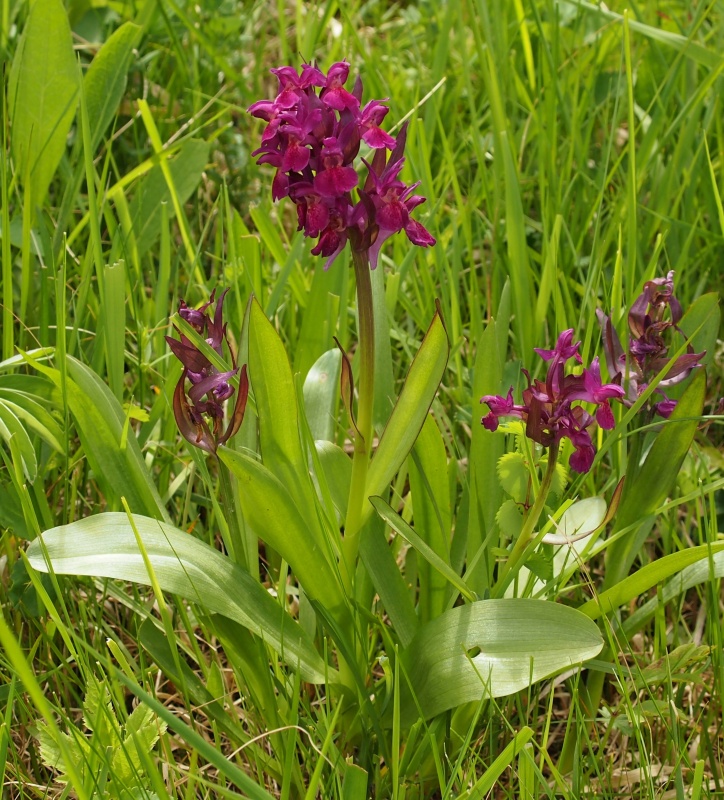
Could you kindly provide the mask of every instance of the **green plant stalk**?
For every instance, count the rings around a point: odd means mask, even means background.
[[[232,549],[231,556],[234,561],[248,571],[252,568],[244,545],[243,524],[241,517],[241,510],[238,506],[229,468],[219,459],[217,459],[219,474],[222,504],[226,512],[225,516],[229,529],[230,544]]]
[[[559,448],[559,444],[556,440],[549,448],[547,466],[533,506],[525,520],[520,535],[514,545],[509,557],[503,566],[499,580],[495,588],[495,596],[501,597],[504,592],[519,570],[522,560],[529,545],[533,539],[533,532],[544,509],[555,473]]]
[[[342,571],[345,588],[352,589],[359,544],[359,536],[364,505],[367,474],[371,450],[373,430],[374,372],[375,354],[373,298],[369,263],[367,252],[353,251],[353,262],[356,278],[359,327],[358,335],[359,359],[358,401],[352,470],[344,537],[342,549],[344,564]]]

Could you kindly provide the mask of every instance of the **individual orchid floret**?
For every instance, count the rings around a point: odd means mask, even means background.
[[[632,304],[628,317],[630,335],[628,353],[624,351],[610,318],[599,312],[598,317],[603,330],[603,343],[607,367],[613,382],[626,388],[626,395],[623,401],[629,408],[665,368],[667,377],[657,382],[658,390],[662,395],[664,389],[685,380],[692,371],[700,366],[705,352],[695,353],[691,345],[687,345],[687,353],[673,360],[668,356],[670,331],[674,331],[684,336],[678,325],[683,315],[681,306],[674,294],[674,271],[670,271],[665,278],[657,278],[646,282],[641,293]],[[664,396],[665,400],[650,404],[651,410],[668,419],[676,405],[676,401]]]
[[[243,420],[248,394],[248,382],[245,365],[239,371],[234,361],[232,370],[222,372],[215,368],[207,356],[187,337],[179,332],[180,340],[167,335],[166,339],[175,356],[181,361],[184,369],[174,391],[173,403],[174,413],[180,431],[188,442],[210,453],[215,453],[217,449],[239,430]],[[191,308],[181,301],[178,315],[191,325],[195,330],[219,356],[223,356],[222,345],[224,341],[228,344],[223,314],[224,291],[218,299],[212,316],[210,309],[216,293],[212,293],[210,300],[197,309]],[[224,430],[224,404],[233,394],[235,390],[229,380],[239,373],[239,388],[235,405],[228,423]],[[191,384],[190,389],[186,391],[187,382]]]
[[[275,100],[261,100],[249,107],[249,113],[267,123],[258,149],[252,153],[260,164],[268,164],[277,169],[272,184],[272,196],[275,201],[288,196],[297,206],[298,228],[308,237],[319,240],[311,253],[325,256],[327,269],[348,242],[355,253],[363,254],[374,270],[383,242],[402,230],[413,244],[423,247],[435,245],[435,239],[410,213],[426,199],[413,193],[418,184],[408,185],[398,178],[404,164],[405,124],[396,139],[380,127],[389,110],[383,101],[372,100],[361,108],[362,82],[357,78],[351,92],[344,88],[349,76],[349,63],[342,61],[332,65],[326,76],[313,64],[302,65],[301,74],[288,65],[271,70],[279,79],[279,92]],[[367,171],[364,186],[360,187],[356,165],[362,141],[375,152],[370,164],[362,159]]]
[[[524,369],[529,386],[523,391],[523,404],[514,404],[512,386],[506,397],[490,395],[482,397],[480,401],[488,406],[489,412],[481,421],[490,432],[497,429],[500,417],[517,417],[525,422],[527,436],[543,446],[550,447],[565,438],[572,442],[574,451],[569,460],[570,467],[581,474],[590,470],[595,456],[595,448],[588,430],[596,421],[603,429],[612,429],[615,423],[609,400],[622,398],[625,392],[619,385],[601,383],[599,360],[594,358],[589,369],[584,369],[581,374],[566,373],[565,366],[571,359],[580,364],[579,342],[573,344],[573,329],[562,332],[553,350],[536,349],[537,353],[549,364],[545,381],[532,380]],[[578,400],[596,406],[595,417],[580,405],[571,405]]]

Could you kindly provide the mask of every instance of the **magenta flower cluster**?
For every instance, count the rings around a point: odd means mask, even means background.
[[[255,102],[248,111],[267,123],[259,148],[253,152],[260,164],[269,164],[277,169],[271,190],[274,201],[288,196],[296,204],[299,230],[318,241],[311,253],[326,257],[326,269],[349,242],[353,250],[367,253],[372,269],[376,267],[381,246],[392,235],[403,230],[413,244],[424,247],[435,245],[435,239],[410,213],[426,199],[413,193],[418,183],[408,186],[398,178],[404,164],[405,125],[396,139],[380,127],[389,109],[382,102],[374,99],[362,107],[362,82],[358,76],[350,93],[345,87],[349,74],[348,62],[339,62],[332,65],[326,75],[314,64],[304,64],[300,72],[289,66],[271,69],[280,82],[276,99]],[[373,149],[371,163],[362,159],[368,174],[362,187],[355,166],[361,142]],[[351,193],[357,189],[357,200]]]
[[[235,390],[229,380],[240,371],[235,364],[233,370],[222,372],[216,369],[206,355],[187,337],[179,332],[180,341],[167,335],[166,339],[175,356],[180,360],[184,368],[174,393],[173,404],[175,417],[180,431],[191,444],[212,453],[238,431],[243,419],[248,393],[248,383],[245,365],[241,370],[239,390],[235,406],[227,427],[223,430],[224,404],[233,394]],[[182,299],[179,310],[179,316],[191,325],[219,356],[223,356],[222,347],[224,341],[228,344],[223,314],[224,291],[218,299],[212,316],[210,308],[214,301],[215,293],[198,309],[191,308]],[[187,380],[192,386],[186,391]]]
[[[595,456],[595,449],[588,429],[596,421],[603,429],[613,429],[615,422],[609,400],[622,398],[625,392],[619,385],[602,384],[598,358],[594,358],[589,368],[578,374],[566,373],[566,363],[572,359],[580,365],[582,361],[579,352],[580,342],[573,343],[573,328],[561,333],[553,350],[536,349],[537,353],[549,364],[545,381],[531,380],[527,371],[523,370],[528,380],[528,386],[523,392],[523,404],[514,404],[512,386],[506,397],[489,395],[480,400],[491,409],[481,422],[489,431],[496,431],[500,417],[510,416],[522,419],[526,425],[526,436],[548,448],[566,437],[573,443],[574,450],[569,460],[570,467],[580,473],[589,472]],[[597,406],[594,416],[581,405],[573,405],[578,400]]]
[[[682,308],[674,293],[673,270],[664,278],[657,278],[646,282],[641,293],[631,306],[628,317],[630,335],[628,359],[609,317],[599,313],[599,317],[603,330],[603,343],[607,367],[614,383],[621,386],[626,385],[627,390],[623,403],[630,407],[646,389],[651,381],[670,364],[666,339],[672,331],[682,333],[678,326],[682,316]],[[655,392],[664,398],[650,406],[654,412],[665,418],[669,417],[676,405],[676,401],[668,398],[665,389],[686,379],[693,369],[701,366],[701,360],[705,353],[695,353],[689,344],[686,353],[676,359],[670,367],[664,379],[659,382]]]

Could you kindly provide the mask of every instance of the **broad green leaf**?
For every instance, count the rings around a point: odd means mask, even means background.
[[[586,603],[579,608],[581,612],[594,619],[611,612],[689,566],[703,560],[707,567],[709,557],[724,550],[724,542],[694,547],[659,558],[643,567]]]
[[[336,426],[335,411],[341,368],[341,352],[335,348],[322,354],[310,369],[304,382],[303,392],[306,417],[314,440],[325,440],[333,442],[335,438]]]
[[[339,447],[331,442],[323,440],[316,440],[315,445],[319,461],[334,505],[339,515],[340,519],[344,519],[346,515],[352,470],[352,462],[349,456]]]
[[[537,681],[596,656],[603,647],[603,640],[596,624],[575,609],[550,602],[526,599],[500,599],[479,601],[452,609],[419,629],[411,644],[402,654],[404,670],[425,718],[429,718],[467,702],[508,695],[525,688]],[[405,697],[402,719],[413,720],[418,712],[413,697]]]
[[[366,488],[367,496],[380,495],[384,493],[410,451],[423,425],[446,367],[449,350],[448,338],[440,315],[437,311],[420,348],[413,361],[401,393],[391,415],[369,467]],[[368,503],[363,512],[363,522],[373,510]]]
[[[445,564],[450,566],[450,544],[452,525],[449,485],[447,471],[447,455],[442,435],[432,415],[428,414],[414,446],[409,464],[409,472],[415,530]],[[447,600],[447,580],[424,559],[419,566],[419,615],[423,622],[438,616],[444,610]]]
[[[311,641],[298,624],[250,574],[207,544],[165,523],[135,514],[133,520],[159,585],[163,591],[179,595],[199,605],[206,611],[231,618],[261,637],[280,654],[290,666],[299,668],[306,681],[317,683],[325,682],[325,666]],[[122,513],[102,513],[70,524],[53,528],[31,543],[27,553],[30,564],[40,572],[49,572],[49,563],[55,573],[113,578],[149,585],[151,581],[128,516]]]
[[[96,478],[110,502],[117,502],[121,496],[125,497],[132,511],[146,514],[169,522],[167,513],[146,465],[138,443],[134,436],[126,436],[125,448],[121,446],[126,416],[122,407],[102,380],[88,367],[69,355],[66,362],[68,379],[66,383],[69,409],[76,423],[84,449]],[[61,376],[58,370],[42,364],[27,356],[28,363],[49,378],[57,387],[61,388]]]
[[[680,321],[679,326],[684,335],[691,338],[691,346],[695,352],[707,351],[701,362],[706,366],[712,363],[715,355],[717,338],[721,321],[721,314],[719,306],[719,298],[717,293],[713,292],[702,295],[696,299],[688,309]]]
[[[312,484],[309,474],[307,457],[301,443],[299,411],[293,375],[283,343],[256,299],[252,299],[249,311],[249,374],[258,416],[261,453],[265,467],[282,483],[297,505],[300,513],[305,517],[307,526],[306,539],[312,536],[320,548],[325,541],[317,522]]]
[[[371,519],[364,527],[361,533],[359,553],[365,567],[372,581],[395,631],[403,647],[409,645],[418,627],[418,620],[411,597],[409,588],[406,584],[395,558],[385,538],[381,524],[378,520]]]
[[[28,174],[34,208],[42,204],[66,146],[66,138],[73,120],[78,100],[78,84],[79,76],[67,14],[61,0],[34,0],[31,5],[25,28],[11,67],[9,86],[9,107],[12,124],[12,152],[17,173],[23,181]]]
[[[507,338],[509,319],[502,321],[491,321],[483,332],[478,343],[474,369],[472,402],[473,408],[472,439],[469,458],[470,496],[467,553],[469,564],[480,550],[486,537],[491,536],[496,523],[496,513],[504,498],[496,467],[505,447],[505,437],[492,435],[480,423],[482,407],[479,403],[481,397],[490,394],[499,394],[502,390],[502,361],[508,345]],[[492,566],[484,555],[468,577],[471,587],[480,594],[487,588],[492,571]],[[503,300],[507,300],[509,293],[506,285]]]
[[[294,499],[284,486],[266,466],[240,452],[222,446],[219,450],[219,456],[235,475],[239,485],[239,497],[244,517],[259,538],[276,550],[290,565],[309,598],[317,601],[334,614],[346,605],[338,574],[331,564],[327,553],[322,550],[310,532],[310,528],[317,524],[316,518],[311,521],[304,519]]]
[[[161,204],[168,201],[168,218],[173,218],[175,214],[168,183],[160,166],[157,162],[148,173],[139,183],[130,206],[130,213],[139,258],[143,256],[160,236],[162,219]],[[179,205],[185,203],[198,185],[203,171],[207,165],[210,145],[205,140],[189,139],[182,144],[178,153],[172,157],[167,156],[170,173],[176,192]]]
[[[111,35],[95,56],[84,78],[84,88],[91,129],[91,148],[93,153],[116,114],[125,90],[128,70],[133,49],[141,36],[141,27],[131,22],[126,22]]]
[[[632,482],[626,486],[616,522],[616,530],[622,530],[630,526],[634,526],[632,531],[611,544],[607,550],[605,586],[609,587],[618,582],[627,574],[634,562],[648,532],[645,520],[655,513],[672,490],[682,463],[690,447],[702,413],[706,390],[706,375],[704,369],[698,369],[663,429],[657,436],[640,471]]]

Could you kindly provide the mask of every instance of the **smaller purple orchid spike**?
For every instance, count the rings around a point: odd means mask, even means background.
[[[269,164],[277,169],[272,185],[272,196],[275,201],[288,196],[297,205],[298,227],[308,237],[319,240],[311,253],[326,256],[325,270],[348,243],[356,253],[366,253],[372,270],[376,267],[382,244],[394,234],[404,230],[409,240],[419,247],[430,247],[437,241],[410,213],[426,199],[413,193],[418,184],[407,185],[398,178],[404,164],[405,124],[396,139],[380,127],[389,110],[384,101],[372,100],[361,108],[362,82],[358,76],[350,93],[345,87],[350,71],[349,63],[343,61],[332,64],[326,76],[313,64],[302,65],[301,74],[288,65],[271,70],[279,79],[279,92],[275,100],[261,100],[249,107],[249,113],[267,123],[258,149],[253,152],[260,164]],[[362,188],[358,187],[359,180],[355,165],[361,141],[374,150],[371,162],[363,161],[369,173]],[[358,200],[351,194],[357,188]]]
[[[218,447],[238,432],[244,417],[249,387],[245,364],[239,371],[233,358],[234,369],[224,372],[218,371],[204,353],[200,350],[185,336],[179,332],[180,340],[167,336],[166,340],[175,356],[180,360],[184,368],[174,392],[173,401],[174,414],[180,431],[189,443],[210,453],[216,453]],[[226,295],[226,289],[218,299],[213,315],[208,310],[214,301],[215,291],[209,301],[197,309],[189,308],[182,299],[178,314],[190,324],[218,355],[223,355],[222,346],[224,340],[229,347],[223,315],[223,302]],[[239,388],[235,405],[227,426],[223,430],[224,404],[233,394],[235,389],[228,381],[239,372]],[[187,380],[192,386],[186,391]]]
[[[658,382],[657,391],[665,397],[664,401],[650,402],[650,408],[659,415],[668,418],[676,405],[676,401],[666,397],[663,390],[686,379],[693,369],[700,367],[705,352],[695,353],[691,345],[687,345],[687,353],[673,361],[668,355],[667,332],[673,330],[683,335],[678,325],[683,315],[682,308],[674,293],[674,271],[670,271],[665,278],[658,278],[645,282],[642,292],[632,304],[627,318],[631,335],[626,355],[610,318],[599,311],[597,315],[603,331],[603,345],[607,368],[613,382],[619,385],[626,384],[627,392],[623,402],[630,407],[663,369],[667,368],[666,378]]]
[[[480,402],[488,405],[489,413],[481,420],[486,429],[493,431],[497,429],[500,417],[510,416],[519,418],[526,423],[526,436],[547,447],[568,437],[575,449],[569,460],[570,467],[581,474],[589,471],[595,456],[595,449],[588,428],[595,422],[604,429],[613,429],[615,422],[609,401],[623,398],[624,390],[616,384],[602,384],[598,358],[594,358],[589,369],[584,369],[581,375],[565,374],[565,364],[572,359],[580,364],[579,342],[573,344],[573,329],[561,333],[554,350],[536,349],[537,353],[549,364],[545,382],[532,379],[524,369],[529,386],[523,391],[523,404],[514,404],[512,386],[506,397],[490,395],[482,397]],[[594,417],[580,405],[572,406],[574,401],[582,401],[597,407]]]

